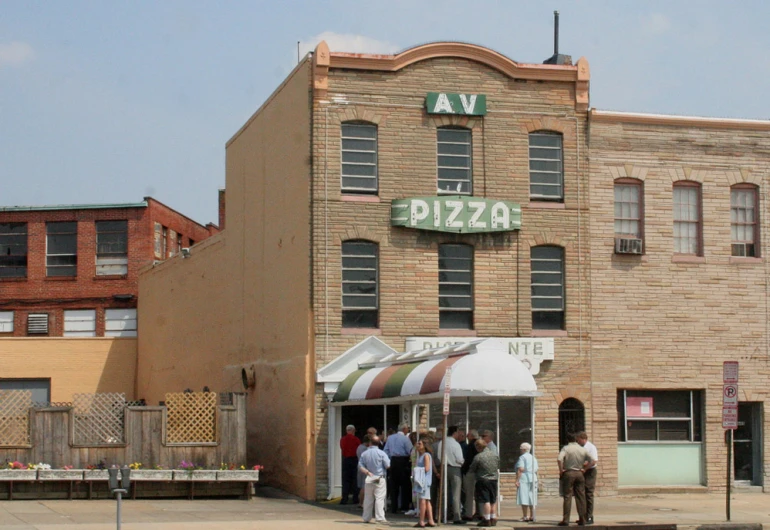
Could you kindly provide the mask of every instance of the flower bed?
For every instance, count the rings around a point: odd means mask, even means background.
[[[240,481],[257,482],[259,479],[259,470],[219,470],[216,474],[216,481]]]
[[[37,470],[33,469],[0,469],[0,481],[33,481],[37,479]]]
[[[107,481],[109,477],[107,469],[85,469],[84,472],[84,480],[89,481]]]
[[[135,469],[130,471],[130,481],[171,481],[173,478],[173,470],[142,469]]]
[[[217,471],[213,470],[173,470],[173,481],[217,481]]]
[[[52,480],[62,481],[65,480],[83,480],[85,470],[79,469],[39,469],[37,479],[41,481]]]

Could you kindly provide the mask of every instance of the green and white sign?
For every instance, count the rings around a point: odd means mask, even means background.
[[[428,114],[446,114],[469,115],[482,116],[486,114],[486,96],[482,94],[469,94],[439,93],[429,92],[426,97],[426,109]]]
[[[521,208],[517,203],[465,196],[437,196],[435,197],[421,197],[393,200],[391,204],[391,225],[431,231],[462,233],[486,233],[519,230],[521,226]]]

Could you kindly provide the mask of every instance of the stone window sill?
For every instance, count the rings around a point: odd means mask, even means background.
[[[564,330],[546,330],[534,329],[530,332],[532,337],[568,337],[568,331]]]
[[[743,264],[758,265],[763,263],[763,258],[759,257],[744,257],[730,256],[730,264]]]

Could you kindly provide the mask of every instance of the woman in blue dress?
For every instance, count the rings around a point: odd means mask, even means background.
[[[417,441],[416,447],[417,453],[417,460],[413,472],[413,484],[415,496],[419,499],[419,523],[414,526],[422,529],[426,526],[432,527],[436,526],[433,517],[433,510],[431,500],[431,490],[433,470],[432,451],[432,447],[429,440],[424,438]]]
[[[517,504],[522,507],[523,516],[520,520],[524,522],[529,522],[534,521],[534,508],[537,504],[537,478],[538,464],[537,460],[531,453],[531,445],[525,442],[520,445],[521,455],[516,464],[516,468]]]

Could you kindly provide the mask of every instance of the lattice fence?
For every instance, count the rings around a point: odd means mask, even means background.
[[[218,397],[215,392],[186,392],[184,393],[170,393],[165,395],[165,402],[167,410],[166,433],[166,443],[171,444],[200,443],[217,443],[216,428]]]
[[[73,432],[73,445],[80,446],[107,445],[120,445],[125,444],[125,419],[126,399],[124,393],[107,393],[87,394],[73,394],[72,418]]]
[[[28,390],[0,390],[0,447],[13,447],[28,446],[31,444],[29,424],[29,410],[32,405],[32,392]]]

